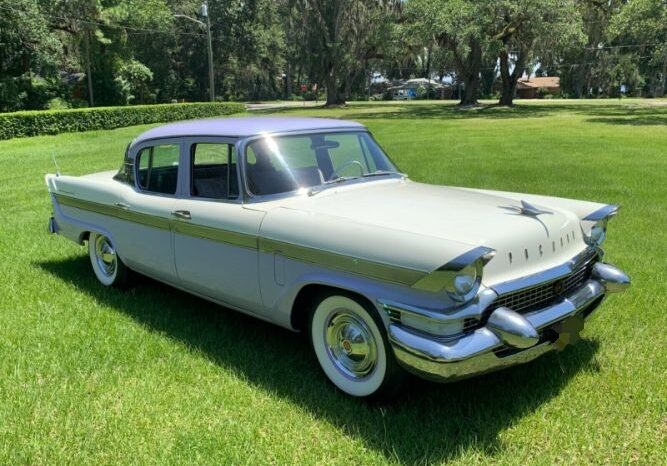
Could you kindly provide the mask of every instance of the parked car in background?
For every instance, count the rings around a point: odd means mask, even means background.
[[[390,160],[365,127],[350,121],[300,118],[229,118],[175,123],[151,129],[130,142],[120,170],[81,176],[47,175],[46,180],[53,204],[50,231],[87,245],[93,272],[104,286],[125,286],[133,270],[220,304],[309,335],[316,356],[326,376],[341,390],[353,396],[384,396],[393,392],[405,370],[434,381],[453,381],[525,362],[575,341],[584,323],[610,293],[624,290],[631,281],[621,270],[602,261],[608,220],[617,213],[617,206],[543,196],[431,185],[412,181]]]

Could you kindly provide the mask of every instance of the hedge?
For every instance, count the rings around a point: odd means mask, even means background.
[[[0,114],[0,140],[22,137],[106,129],[111,129],[128,126],[227,115],[245,111],[244,104],[232,102],[214,102],[206,103],[163,104],[114,107],[104,107],[62,110],[28,111]]]

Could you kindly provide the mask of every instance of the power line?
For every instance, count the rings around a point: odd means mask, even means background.
[[[572,68],[580,66],[586,66],[599,64],[599,61],[591,61],[593,62],[579,63],[563,63],[540,67],[548,70],[556,68]],[[415,67],[389,67],[388,70],[409,71],[423,72],[424,70],[422,68],[414,66]],[[493,67],[481,67],[479,71],[494,71],[498,69],[498,65]],[[639,59],[651,58],[651,56],[641,56],[636,58]],[[454,73],[445,73],[448,75],[452,75]],[[437,82],[436,78],[432,79]]]
[[[71,21],[84,24],[100,26],[115,29],[122,29],[146,33],[161,34],[199,36],[205,36],[205,34],[198,33],[182,32],[165,30],[141,28],[120,24],[99,22],[86,19],[56,15],[42,12],[42,15],[49,18],[65,21]],[[0,5],[0,9],[6,10],[16,14],[20,14],[24,12]]]
[[[647,43],[645,44],[637,44],[621,45],[589,47],[585,47],[584,50],[596,50],[609,49],[632,48],[637,48],[651,46],[657,46],[662,44],[656,43]]]

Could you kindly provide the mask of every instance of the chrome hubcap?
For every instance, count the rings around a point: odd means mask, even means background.
[[[365,322],[354,314],[346,310],[334,311],[329,318],[325,330],[325,339],[329,356],[337,368],[343,373],[349,377],[357,379],[365,377],[371,373],[375,367],[377,359],[377,346],[374,337]]]
[[[115,273],[117,264],[117,258],[115,250],[107,238],[103,236],[97,236],[95,244],[95,248],[96,260],[100,270],[103,273],[107,276],[111,276]]]

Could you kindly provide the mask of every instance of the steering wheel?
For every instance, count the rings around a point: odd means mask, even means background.
[[[331,174],[326,181],[331,181],[339,177],[340,177],[339,173],[349,166],[354,165],[358,166],[360,171],[360,176],[364,174],[364,168],[362,164],[358,161],[354,160],[352,160],[345,163],[335,170]]]

